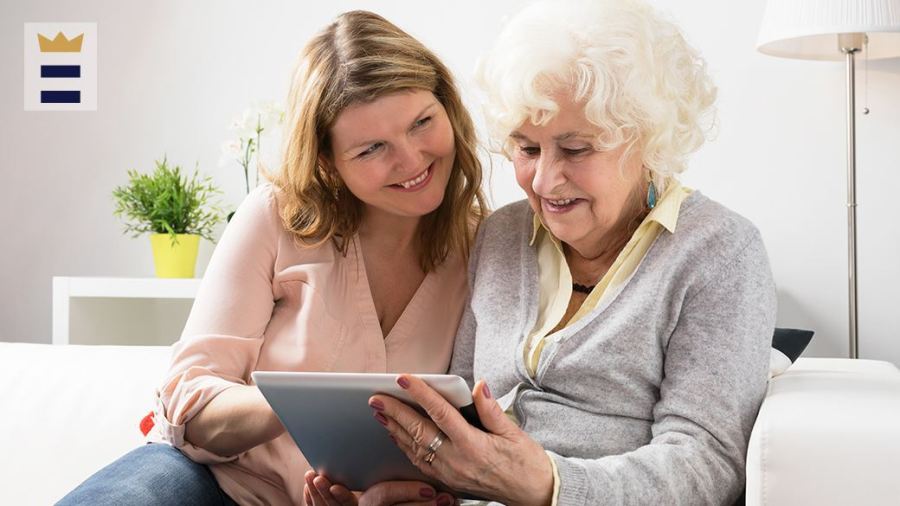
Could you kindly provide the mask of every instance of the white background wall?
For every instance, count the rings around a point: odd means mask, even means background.
[[[341,11],[362,7],[380,13],[419,38],[444,58],[468,91],[476,58],[521,1],[402,2],[398,1],[341,2],[133,1],[118,2],[43,0],[28,2],[0,3],[0,220],[0,341],[50,342],[51,276],[152,276],[149,240],[125,237],[112,213],[111,189],[126,181],[126,168],[149,169],[161,155],[190,168],[196,162],[225,189],[229,207],[240,201],[243,183],[237,165],[218,168],[219,145],[229,137],[228,125],[251,101],[284,99],[294,57],[307,38]],[[767,245],[779,291],[778,324],[817,330],[808,356],[844,356],[847,348],[844,65],[837,63],[775,59],[754,50],[763,1],[738,2],[658,0],[654,3],[671,15],[706,58],[719,88],[719,136],[696,154],[684,181],[750,218],[760,228]],[[858,117],[859,276],[861,356],[900,362],[900,234],[895,199],[900,175],[900,59],[868,63],[868,116]],[[98,22],[99,37],[99,107],[97,112],[23,112],[23,22]],[[494,163],[491,190],[495,206],[521,198],[508,164],[499,160]],[[201,247],[200,273],[213,249],[208,242]],[[478,123],[482,119],[470,92],[466,92]],[[859,75],[860,97],[866,80]]]

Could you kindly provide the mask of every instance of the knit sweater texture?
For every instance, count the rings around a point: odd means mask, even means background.
[[[556,463],[560,477],[559,505],[720,505],[733,503],[743,487],[747,442],[765,390],[776,307],[775,288],[761,235],[749,221],[696,191],[683,202],[675,233],[662,232],[630,278],[588,315],[557,332],[543,350],[534,379],[528,376],[524,362],[525,339],[538,317],[538,265],[535,248],[529,245],[534,215],[526,200],[499,209],[483,223],[470,259],[469,278],[471,293],[456,339],[451,370],[471,383],[484,378],[505,410],[511,406],[521,427],[547,450]]]

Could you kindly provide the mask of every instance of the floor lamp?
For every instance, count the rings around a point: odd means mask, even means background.
[[[856,244],[855,70],[855,57],[859,52],[869,59],[900,57],[900,0],[767,0],[757,45],[760,53],[789,58],[819,60],[845,60],[847,72],[847,171],[849,316],[849,358],[858,358],[857,270]]]

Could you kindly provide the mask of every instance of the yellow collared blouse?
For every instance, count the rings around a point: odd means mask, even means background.
[[[597,284],[571,319],[565,323],[561,321],[565,314],[573,291],[573,279],[565,258],[561,242],[543,225],[538,214],[534,214],[534,230],[531,242],[538,250],[539,278],[539,305],[537,322],[529,335],[524,358],[527,371],[531,377],[535,375],[542,351],[547,340],[554,338],[558,331],[574,323],[597,307],[601,302],[618,293],[636,269],[655,240],[664,229],[671,233],[675,231],[681,203],[693,191],[672,180],[662,197],[641,223],[609,269]]]

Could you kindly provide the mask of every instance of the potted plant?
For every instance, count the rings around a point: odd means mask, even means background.
[[[125,220],[125,232],[137,237],[145,233],[150,233],[156,276],[163,278],[190,278],[194,276],[199,241],[201,237],[213,242],[212,229],[222,220],[222,212],[211,199],[222,192],[212,184],[210,177],[201,178],[196,169],[190,178],[182,174],[180,166],[170,166],[165,158],[161,161],[156,161],[156,169],[151,174],[142,174],[133,169],[128,171],[129,181],[127,185],[116,187],[113,193],[116,206],[114,214]]]

